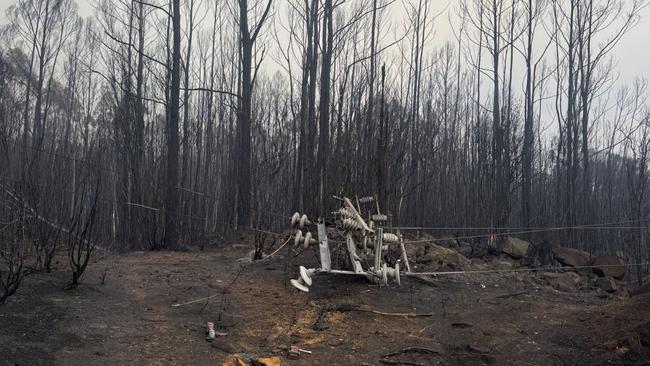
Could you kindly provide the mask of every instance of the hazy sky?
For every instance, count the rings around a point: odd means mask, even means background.
[[[618,61],[617,70],[619,74],[618,83],[622,84],[631,82],[635,77],[640,76],[650,80],[650,25],[650,5],[642,11],[640,24],[624,37],[615,50],[616,57]],[[451,38],[451,28],[448,13],[440,16],[435,27],[436,36],[432,43],[441,44]],[[399,23],[404,14],[404,10],[401,1],[397,0],[392,6],[387,16],[392,18],[392,24]],[[94,11],[94,1],[77,0],[81,16],[91,16]],[[433,1],[434,12],[438,13],[446,9],[455,9],[458,0],[449,0],[449,2],[443,1]],[[0,0],[0,24],[6,24],[5,10],[16,1],[13,0]],[[284,0],[275,0],[275,8],[284,8]],[[634,0],[624,0],[630,4]],[[452,23],[454,17],[452,14]]]

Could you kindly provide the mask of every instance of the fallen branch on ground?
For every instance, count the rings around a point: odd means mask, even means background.
[[[430,317],[434,315],[434,313],[395,313],[383,312],[375,310],[370,309],[362,308],[352,305],[340,305],[336,310],[340,312],[349,312],[354,311],[371,313],[379,315],[387,316],[410,317],[410,318],[419,317]]]

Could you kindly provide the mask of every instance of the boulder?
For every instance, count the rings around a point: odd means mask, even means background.
[[[558,247],[553,249],[553,257],[564,266],[570,266],[575,267],[588,266],[591,262],[593,258],[591,254],[587,252],[575,249],[562,247]]]
[[[450,270],[458,270],[463,269],[463,267],[469,264],[469,260],[464,256],[456,251],[436,244],[427,245],[426,253],[422,256],[418,258],[418,263],[426,264],[428,269],[433,271]]]
[[[602,290],[606,292],[611,293],[618,291],[618,287],[615,280],[611,277],[599,277],[596,282],[596,286]]]
[[[542,274],[542,278],[545,280],[546,284],[556,290],[564,292],[575,292],[579,285],[582,280],[581,276],[574,272],[565,272],[561,273],[553,272],[546,272]]]
[[[625,277],[626,271],[625,262],[623,258],[616,256],[602,256],[595,258],[592,264],[594,267],[593,272],[600,277],[605,277],[610,276],[616,279],[620,280]]]
[[[501,252],[505,253],[512,257],[517,259],[525,257],[527,254],[530,246],[529,242],[517,238],[511,237],[507,237],[502,240],[500,248]]]

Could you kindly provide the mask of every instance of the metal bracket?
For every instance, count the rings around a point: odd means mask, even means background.
[[[331,268],[331,260],[329,247],[328,242],[326,227],[324,223],[319,223],[317,226],[318,231],[319,247],[321,267],[323,271],[329,271]]]

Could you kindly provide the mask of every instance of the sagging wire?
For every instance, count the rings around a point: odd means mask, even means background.
[[[276,254],[291,241],[294,235],[290,235],[288,239],[273,252],[260,260],[261,261],[252,262],[248,265],[241,268],[238,272],[235,277],[231,282],[225,289],[229,288],[250,265],[264,261],[272,257]],[[172,304],[171,307],[180,307],[209,300],[214,297],[221,295],[221,294],[210,295],[202,298],[189,301],[188,302]],[[250,228],[250,230],[277,235],[282,235],[282,234],[254,228]]]
[[[588,224],[572,226],[558,227],[443,227],[439,226],[435,227],[410,227],[388,226],[384,226],[385,229],[391,229],[407,231],[420,230],[424,231],[429,230],[526,230],[565,229],[573,229],[597,227],[612,227],[608,225],[619,225],[624,224],[650,221],[650,218],[646,219],[641,219],[620,221],[604,223]]]
[[[487,234],[470,235],[446,238],[422,239],[411,240],[402,242],[405,244],[426,243],[433,241],[443,242],[447,241],[473,239],[479,238],[516,235],[554,231],[573,230],[598,230],[625,229],[632,230],[647,229],[649,226],[607,226],[634,222],[639,222],[650,221],[650,219],[643,219],[641,220],[632,220],[620,222],[594,224],[565,227],[555,227],[526,230],[516,231],[498,232]],[[459,228],[460,231],[463,228]],[[488,228],[483,229],[487,230]]]
[[[420,276],[425,275],[429,276],[448,275],[463,275],[478,274],[501,273],[527,272],[548,271],[572,270],[581,269],[606,268],[615,267],[633,267],[646,266],[650,265],[650,262],[645,262],[643,263],[620,264],[606,265],[571,266],[548,267],[532,268],[525,268],[494,270],[478,270],[456,271],[426,272],[407,272],[402,275],[407,276]]]

